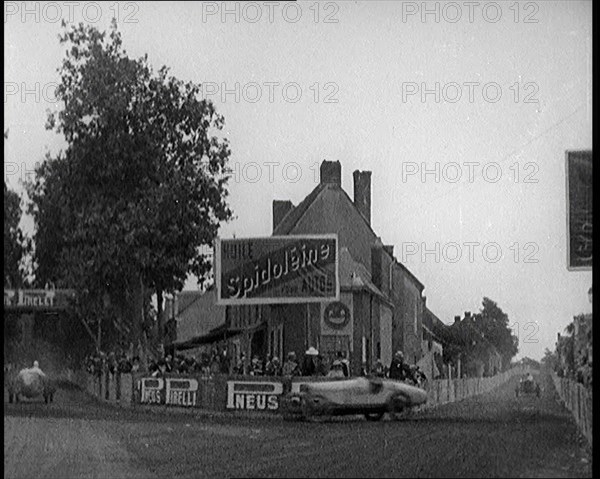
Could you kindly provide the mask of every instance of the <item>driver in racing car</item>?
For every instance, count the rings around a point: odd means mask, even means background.
[[[31,370],[30,371],[38,374],[44,377],[46,376],[44,372],[39,368],[39,363],[36,359],[33,363],[33,367],[29,369]]]

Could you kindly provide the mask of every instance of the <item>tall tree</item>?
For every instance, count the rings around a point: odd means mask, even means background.
[[[156,291],[160,299],[162,292],[180,290],[190,272],[201,279],[210,270],[211,264],[200,252],[200,246],[212,244],[221,223],[230,220],[232,213],[227,203],[227,162],[231,153],[227,139],[216,136],[225,123],[211,102],[202,99],[199,85],[170,76],[166,66],[155,73],[146,58],[131,59],[124,49],[114,20],[108,34],[89,26],[66,26],[60,42],[68,47],[60,70],[61,82],[55,95],[65,105],[59,113],[49,115],[47,127],[63,134],[68,144],[66,151],[46,160],[38,169],[36,179],[29,184],[31,208],[36,224],[36,257],[40,279],[52,273],[65,284],[98,296],[108,295],[112,312],[122,321],[128,321],[135,342],[142,339],[148,291]]]
[[[4,285],[10,287],[16,288],[22,286],[24,279],[24,272],[21,264],[28,247],[27,240],[19,225],[22,215],[21,200],[18,194],[14,190],[9,189],[5,180],[4,185]],[[4,139],[8,139],[8,129],[4,133]]]
[[[475,325],[481,334],[483,339],[495,347],[502,357],[504,367],[510,364],[511,359],[518,353],[518,338],[512,334],[509,324],[509,319],[507,314],[490,298],[484,297],[480,311],[475,317]]]

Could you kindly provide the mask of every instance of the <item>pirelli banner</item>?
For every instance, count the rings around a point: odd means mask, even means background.
[[[191,407],[198,407],[198,389],[199,384],[197,379],[188,377],[146,377],[140,379],[137,386],[139,391],[139,403],[144,404],[169,405]]]
[[[311,302],[340,301],[338,238],[336,234],[322,235],[280,236],[258,238],[230,239],[217,239],[215,245],[215,279],[217,290],[217,304],[224,305],[302,303]]]

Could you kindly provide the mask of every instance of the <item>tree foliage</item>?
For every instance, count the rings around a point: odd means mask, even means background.
[[[22,216],[21,199],[17,193],[9,188],[5,180],[4,185],[4,286],[15,288],[22,286],[24,282],[24,272],[22,266],[22,261],[27,253],[28,247],[27,239],[24,234],[19,225]],[[8,130],[4,132],[4,139],[8,139]]]
[[[143,320],[144,300],[149,291],[180,291],[189,273],[201,278],[210,270],[210,262],[199,252],[200,246],[212,244],[221,223],[233,216],[226,202],[228,177],[226,167],[230,152],[228,140],[215,136],[225,123],[210,101],[200,99],[200,86],[171,76],[166,66],[154,73],[146,57],[132,60],[124,49],[114,20],[109,33],[84,25],[66,27],[59,41],[68,48],[60,69],[61,82],[55,95],[65,105],[60,112],[49,115],[47,127],[63,134],[68,144],[67,150],[45,160],[37,170],[36,179],[28,185],[32,213],[36,224],[36,278],[42,282],[51,277],[60,285],[73,287],[99,298],[108,296],[117,316],[133,316],[133,334],[139,338]]]
[[[448,342],[444,349],[444,359],[455,364],[459,356],[465,362],[480,362],[488,356],[492,346],[500,354],[504,369],[508,366],[511,360],[518,352],[518,338],[511,333],[508,315],[491,299],[484,297],[482,303],[482,307],[479,312],[454,324],[448,328],[446,338]]]
[[[490,298],[484,297],[479,314],[475,315],[475,323],[477,328],[481,333],[485,341],[489,342],[495,347],[502,357],[504,366],[509,365],[511,359],[518,353],[518,338],[512,334],[509,324],[509,319],[507,314]]]

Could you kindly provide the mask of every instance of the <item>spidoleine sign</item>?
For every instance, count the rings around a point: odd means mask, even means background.
[[[340,296],[339,271],[338,238],[335,234],[232,239],[217,239],[215,243],[215,273],[217,292],[217,304],[225,305],[291,303],[338,301]]]

